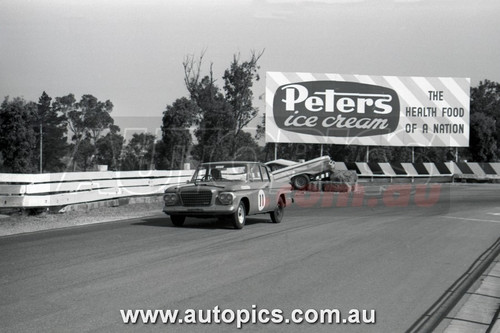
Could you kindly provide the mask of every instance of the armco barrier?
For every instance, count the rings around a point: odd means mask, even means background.
[[[0,174],[0,208],[28,208],[65,206],[74,204],[130,197],[158,195],[162,194],[167,186],[185,182],[191,178],[193,171],[189,170],[182,171],[178,170],[167,171],[151,170],[139,171],[113,172],[77,172],[42,174]],[[335,170],[355,170],[360,181],[375,181],[380,180],[393,182],[422,180],[435,182],[458,181],[479,181],[500,180],[500,163],[452,162],[430,163],[376,163],[354,162],[335,162]]]
[[[0,174],[0,207],[18,208],[56,207],[81,203],[129,197],[158,195],[162,194],[167,186],[185,182],[191,178],[193,171],[189,170],[182,171],[176,170],[168,171],[147,170],[143,171],[109,172],[77,172],[42,174]]]

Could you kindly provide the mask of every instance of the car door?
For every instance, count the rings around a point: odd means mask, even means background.
[[[266,211],[269,199],[268,198],[268,185],[266,189],[266,186],[269,182],[265,182],[263,176],[262,171],[259,164],[255,163],[255,164],[250,165],[249,174],[249,179],[252,190],[250,201],[250,214],[257,214]]]
[[[265,195],[265,201],[266,199],[265,208],[268,211],[272,211],[275,207],[278,201],[278,193],[277,189],[273,188],[272,179],[270,170],[267,166],[263,165],[261,165],[261,171],[263,178],[263,185],[262,189]]]

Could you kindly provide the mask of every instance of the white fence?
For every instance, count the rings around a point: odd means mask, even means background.
[[[137,196],[161,195],[167,186],[187,182],[193,174],[194,170],[174,170],[170,171],[144,170],[146,171],[102,172],[76,172],[41,174],[0,174],[0,207],[11,207],[28,208],[64,206],[73,204]]]

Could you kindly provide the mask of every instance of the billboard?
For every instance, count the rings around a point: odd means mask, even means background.
[[[469,143],[469,124],[470,78],[432,77],[408,77],[273,72],[266,72],[266,142],[362,145],[377,146],[406,146],[467,147]]]

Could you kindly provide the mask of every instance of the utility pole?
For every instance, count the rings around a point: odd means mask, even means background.
[[[42,122],[40,118],[40,153],[39,160],[40,164],[39,169],[40,169],[40,173],[43,173],[42,166],[43,165],[42,163],[43,141],[43,137]]]

